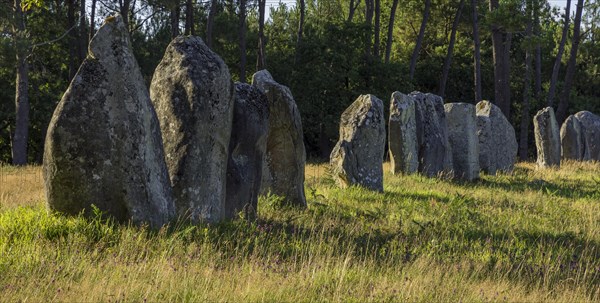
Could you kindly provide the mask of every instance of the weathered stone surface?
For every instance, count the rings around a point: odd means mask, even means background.
[[[394,92],[391,97],[390,107],[389,128],[389,137],[388,142],[392,173],[396,174],[401,172],[407,174],[417,172],[418,168],[418,147],[415,114],[415,101],[413,97],[398,92]]]
[[[419,171],[429,177],[438,176],[441,174],[450,175],[452,170],[452,154],[448,139],[448,132],[443,100],[441,97],[433,94],[417,92],[413,92],[409,95],[415,99],[415,115],[417,134]]]
[[[227,180],[225,218],[235,218],[242,211],[247,218],[256,217],[258,196],[260,191],[263,166],[265,156],[269,122],[269,116],[268,101],[265,95],[257,88],[247,84],[235,83],[235,101],[232,131],[229,146],[229,158],[227,170]]]
[[[304,178],[306,157],[301,120],[299,111],[289,88],[276,82],[267,70],[261,70],[253,75],[252,85],[260,89],[267,97],[269,104],[269,132],[267,140],[267,155],[265,161],[262,180],[261,193],[269,192],[284,197],[292,205],[306,207],[304,188]]]
[[[194,222],[216,222],[224,218],[224,211],[226,192],[226,174],[233,113],[233,84],[227,67],[221,58],[209,49],[200,38],[192,36],[176,37],[169,45],[162,60],[155,70],[150,89],[151,97],[160,121],[165,150],[166,159],[175,195],[175,202],[179,215]]]
[[[583,133],[584,141],[589,149],[589,159],[591,160],[600,161],[600,116],[594,114],[588,111],[581,111],[575,114],[575,116],[581,123],[583,127]]]
[[[477,120],[474,105],[466,103],[448,103],[444,105],[447,120],[450,146],[452,151],[454,177],[466,180],[473,180],[479,178],[479,140],[477,134]]]
[[[359,185],[374,190],[383,191],[383,159],[385,147],[385,123],[383,111],[383,101],[372,95],[360,95],[342,114],[340,122],[340,138],[331,154],[330,160],[336,180],[339,186],[344,187],[355,185]]]
[[[158,121],[140,71],[131,49],[128,32],[120,16],[110,18],[98,31],[90,43],[89,56],[85,59],[57,107],[50,123],[46,138],[43,169],[48,205],[50,209],[69,214],[75,215],[83,211],[89,215],[93,205],[120,221],[132,220],[136,224],[148,224],[153,228],[160,227],[174,217],[175,209],[164,156]]]
[[[533,120],[534,126],[534,131],[537,150],[537,164],[541,167],[560,166],[561,151],[560,136],[560,131],[552,107],[546,107],[536,113]]]
[[[580,121],[574,115],[570,115],[565,121],[560,129],[561,149],[562,159],[578,160],[579,161],[590,159],[589,149],[584,132],[584,128]]]
[[[518,147],[514,129],[498,107],[488,101],[481,101],[476,105],[477,125],[477,133],[479,140],[479,147],[480,151],[479,158],[479,163],[481,170],[491,175],[495,175],[497,171],[510,172],[513,170],[517,155]]]

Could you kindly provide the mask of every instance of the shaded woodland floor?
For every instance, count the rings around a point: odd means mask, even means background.
[[[485,176],[473,184],[417,176],[393,176],[386,172],[383,193],[371,192],[360,188],[340,189],[336,187],[325,165],[308,165],[306,177],[307,210],[287,208],[277,196],[262,197],[259,203],[259,220],[250,223],[242,220],[215,225],[192,226],[179,223],[156,232],[133,226],[120,226],[105,220],[99,215],[94,218],[68,217],[47,213],[40,167],[0,167],[0,293],[3,301],[216,301],[423,301],[570,301],[600,301],[600,163],[570,163],[560,169],[537,170],[533,163],[520,163],[511,175]]]

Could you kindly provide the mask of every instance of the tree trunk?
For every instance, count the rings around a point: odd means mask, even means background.
[[[519,148],[519,157],[521,161],[526,161],[528,158],[528,136],[530,119],[529,114],[531,90],[531,82],[532,56],[529,46],[526,48],[525,71],[524,79],[523,100],[520,125]],[[526,31],[527,40],[531,40],[532,36],[532,20],[529,19]],[[531,18],[528,11],[527,17]],[[529,8],[530,4],[528,4]]]
[[[366,40],[365,49],[365,57],[368,58],[371,53],[372,46],[372,42],[373,30],[372,32],[373,24],[374,2],[374,0],[365,0],[365,22],[367,26]]]
[[[439,90],[439,95],[443,97],[445,96],[445,91],[453,54],[453,50],[455,43],[456,38],[456,34],[462,11],[464,4],[464,0],[461,0],[458,8],[453,22],[449,44],[447,54],[444,63],[442,74],[440,81]]]
[[[492,24],[491,27],[492,34],[493,54],[494,76],[494,102],[502,111],[507,118],[509,118],[510,105],[507,100],[507,96],[505,96],[506,91],[505,86],[507,85],[505,77],[507,73],[504,69],[507,68],[505,58],[505,45],[504,36],[500,28],[497,24]],[[491,13],[499,8],[499,0],[489,0],[489,9]]]
[[[179,5],[178,5],[171,9],[170,13],[171,33],[171,37],[174,38],[178,36],[179,36],[179,26],[180,12]]]
[[[557,123],[558,121],[560,126],[566,118],[568,109],[570,94],[571,89],[576,70],[576,58],[581,37],[580,32],[580,28],[584,3],[583,0],[578,0],[577,4],[575,20],[574,21],[574,29],[570,54],[565,76],[564,86],[562,91],[557,109],[556,115]]]
[[[503,85],[502,87],[504,99],[504,104],[503,112],[508,120],[510,118],[511,108],[511,103],[510,74],[511,66],[510,55],[512,40],[512,33],[508,32],[505,36],[504,47],[503,65],[502,69],[503,73]]]
[[[129,13],[131,0],[122,0],[122,2],[120,2],[120,13],[122,17],[124,22],[127,29],[129,29]]]
[[[540,39],[536,39],[535,68],[535,93],[534,95],[536,100],[541,100],[542,88],[542,63],[541,46],[539,40]],[[533,11],[534,17],[534,35],[538,38],[541,34],[541,28],[539,16],[540,4],[540,0],[534,0],[534,7]]]
[[[265,69],[266,65],[265,54],[265,43],[264,30],[265,14],[265,10],[266,0],[258,0],[259,18],[258,48],[257,62],[256,66],[256,70],[259,71]]]
[[[417,39],[415,47],[411,58],[409,75],[411,80],[414,78],[415,69],[422,42],[424,37],[426,25],[430,12],[431,0],[425,0],[425,5],[423,17],[419,33]]]
[[[354,0],[350,0],[349,7],[349,12],[347,22],[349,22],[349,23],[353,21],[353,18],[355,14],[355,12],[358,7],[360,3],[360,0],[357,0],[355,4]]]
[[[474,76],[475,98],[474,102],[477,103],[483,99],[482,94],[482,83],[481,66],[480,49],[479,26],[478,19],[477,0],[471,0],[471,4],[473,11],[473,27],[474,49]]]
[[[91,9],[90,23],[89,36],[89,40],[90,42],[95,33],[95,18],[96,4],[97,0],[92,0]]]
[[[210,48],[212,48],[212,38],[214,23],[214,19],[216,15],[217,9],[217,0],[211,0],[211,3],[209,12],[207,20],[206,31],[206,45]]]
[[[73,78],[77,71],[78,67],[77,61],[79,57],[79,53],[78,50],[79,48],[77,36],[77,32],[78,31],[74,30],[75,24],[75,0],[67,0],[67,26],[66,30],[68,31],[69,59],[69,81]]]
[[[380,56],[380,35],[381,13],[381,0],[374,0],[375,4],[375,12],[374,33],[374,37],[373,54],[376,58]]]
[[[570,10],[571,0],[567,0],[564,18],[564,22],[561,40],[559,46],[557,55],[554,64],[547,96],[547,102],[548,106],[552,107],[554,102],[555,95],[556,89],[556,84],[558,80],[559,71],[566,42],[569,30]]]
[[[299,21],[297,35],[297,40],[295,52],[295,63],[298,64],[300,59],[300,50],[302,42],[303,35],[303,31],[305,16],[305,0],[299,0],[300,7],[299,10],[300,15],[299,17]]]
[[[85,8],[86,4],[86,0],[80,0],[79,31],[79,63],[83,62],[87,54],[88,37],[86,25],[86,10]]]
[[[386,64],[389,63],[390,59],[393,40],[393,33],[395,18],[397,7],[399,0],[393,0],[392,7],[390,13],[390,17],[388,25],[387,40],[386,46],[385,61]]]
[[[17,65],[16,74],[15,110],[16,108],[15,130],[12,139],[12,155],[13,165],[27,165],[27,150],[30,104],[29,106],[28,83],[28,76],[29,66],[27,60],[27,48],[21,40],[26,29],[25,27],[26,17],[21,8],[21,0],[14,0],[14,12],[16,25],[13,29],[14,33],[14,40],[16,52],[16,61]]]
[[[186,16],[185,31],[185,35],[195,35],[194,23],[194,19],[193,10],[194,12],[193,0],[186,0]]]
[[[246,0],[240,0],[239,3],[240,6],[239,11],[239,38],[240,60],[240,64],[239,69],[240,67],[239,81],[246,84]]]

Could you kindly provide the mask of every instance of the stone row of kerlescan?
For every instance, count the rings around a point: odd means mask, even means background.
[[[533,119],[536,145],[537,149],[537,164],[541,167],[559,167],[561,160],[592,161],[600,161],[600,117],[588,111],[581,111],[568,117],[559,129],[557,121],[555,117],[554,111],[551,107],[547,107],[537,112]]]
[[[254,73],[252,85],[233,83],[227,67],[221,58],[210,50],[199,37],[177,37],[169,45],[162,60],[156,69],[148,92],[132,51],[128,33],[121,17],[108,18],[90,42],[89,53],[54,112],[47,134],[44,153],[43,172],[49,209],[68,214],[92,214],[94,207],[122,222],[131,222],[157,228],[177,218],[200,222],[214,222],[235,217],[242,213],[249,217],[256,214],[258,194],[269,192],[282,196],[291,204],[305,207],[304,182],[305,151],[299,112],[288,88],[275,82],[267,70]]]
[[[439,176],[467,180],[477,179],[481,170],[489,174],[494,174],[498,171],[509,172],[513,169],[517,153],[517,143],[514,129],[499,108],[487,101],[482,101],[475,105],[464,103],[444,103],[442,97],[433,94],[417,92],[406,95],[395,91],[391,96],[388,135],[389,154],[392,174],[400,173],[409,174],[419,172],[430,177]],[[340,123],[340,138],[331,155],[330,160],[337,183],[342,187],[358,185],[374,190],[383,191],[383,164],[386,138],[385,121],[382,101],[373,95],[362,95],[343,112]]]

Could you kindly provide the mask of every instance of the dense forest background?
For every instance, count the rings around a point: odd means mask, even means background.
[[[121,12],[127,22],[135,54],[148,85],[170,39],[181,34],[198,35],[227,62],[234,80],[248,82],[255,70],[267,68],[277,81],[290,87],[301,112],[308,155],[314,159],[327,159],[338,134],[338,123],[341,112],[361,94],[371,93],[383,100],[387,108],[391,93],[397,90],[406,93],[416,90],[442,95],[446,102],[474,102],[485,99],[496,103],[510,119],[519,137],[521,159],[527,159],[534,154],[531,120],[536,111],[549,105],[554,107],[561,122],[569,114],[585,109],[600,114],[600,3],[592,0],[422,0],[300,0],[288,5],[272,0],[0,0],[0,163],[23,164],[41,162],[46,129],[54,109],[86,54],[89,40],[106,16]]]

